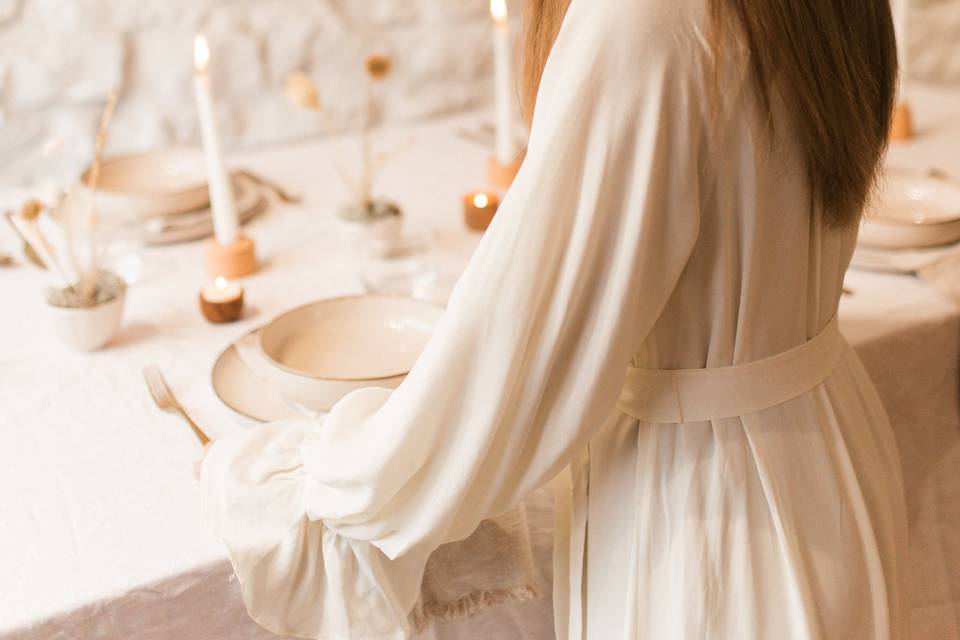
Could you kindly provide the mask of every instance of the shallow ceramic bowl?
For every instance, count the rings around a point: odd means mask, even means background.
[[[198,149],[171,149],[170,150],[134,155],[117,156],[106,160],[101,164],[96,200],[101,213],[112,216],[138,218],[186,212],[207,206],[209,202],[204,156]],[[88,184],[90,171],[89,167],[80,177],[83,186]]]
[[[280,316],[265,327],[259,335],[259,348],[269,366],[259,367],[260,373],[285,398],[313,410],[327,411],[340,399],[354,390],[370,386],[396,388],[413,366],[443,313],[442,307],[409,298],[380,295],[365,295],[324,300],[295,309]]]
[[[886,178],[883,191],[875,205],[867,213],[860,231],[859,242],[866,246],[885,248],[919,248],[939,246],[960,241],[960,183],[940,176],[903,171],[891,171]]]

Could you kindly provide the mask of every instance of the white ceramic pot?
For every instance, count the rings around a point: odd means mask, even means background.
[[[285,398],[314,411],[326,411],[351,391],[365,387],[395,388],[401,383],[419,356],[444,311],[442,307],[415,299],[382,295],[367,295],[326,300],[300,307],[282,315],[265,327],[259,335],[260,356],[251,365],[255,373],[265,379]]]
[[[115,335],[121,325],[126,294],[126,289],[122,289],[111,299],[95,306],[83,308],[64,307],[47,304],[52,330],[62,342],[79,351],[95,351],[105,346]]]

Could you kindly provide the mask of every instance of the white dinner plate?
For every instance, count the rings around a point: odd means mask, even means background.
[[[211,381],[214,392],[225,405],[241,415],[262,422],[268,422],[304,417],[287,403],[279,393],[255,374],[240,356],[235,343],[231,345],[219,355],[212,369]],[[240,340],[251,340],[262,329],[258,328]]]
[[[153,217],[137,223],[143,225],[143,240],[146,245],[160,245],[180,243],[206,238],[213,233],[212,215],[209,206],[205,205],[201,208],[196,210],[163,217]],[[256,182],[238,173],[233,179],[236,207],[241,224],[246,223],[260,212],[267,202],[262,189]]]
[[[960,252],[960,243],[941,247],[910,249],[897,249],[877,248],[859,245],[855,249],[851,263],[851,268],[888,273],[910,274],[918,272],[934,263]]]
[[[865,247],[892,249],[913,249],[946,246],[960,241],[960,183],[936,173],[928,174],[895,169],[888,172],[877,200],[864,217],[858,241]]]

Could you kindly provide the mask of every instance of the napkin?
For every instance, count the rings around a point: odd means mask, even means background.
[[[472,535],[464,540],[440,546],[429,558],[421,587],[420,598],[411,615],[414,628],[420,633],[434,622],[469,617],[485,609],[496,605],[533,599],[542,595],[537,581],[525,509],[522,504],[517,509],[492,519],[483,521]]]
[[[419,633],[435,622],[470,617],[492,606],[538,598],[541,594],[534,562],[525,507],[521,505],[512,511],[482,522],[471,536],[463,540],[442,545],[429,556],[421,586],[420,597],[411,615],[411,622]],[[253,332],[238,340],[234,345],[241,359],[264,384],[269,384],[261,372],[263,367],[271,366],[259,349],[258,332]],[[319,419],[319,414],[287,399],[290,405],[307,419]],[[284,390],[276,389],[282,397]]]

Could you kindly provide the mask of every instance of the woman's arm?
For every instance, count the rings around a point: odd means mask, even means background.
[[[406,616],[415,601],[426,558],[438,545],[468,536],[482,519],[508,510],[532,490],[558,473],[585,445],[615,407],[628,364],[667,302],[696,242],[699,225],[700,102],[686,33],[679,33],[670,9],[618,12],[631,2],[594,3],[574,0],[545,71],[526,161],[493,223],[451,297],[448,310],[414,369],[397,390],[363,389],[341,400],[320,427],[308,422],[272,425],[226,439],[212,448],[203,469],[204,508],[209,523],[229,547],[251,616],[272,630],[322,638],[404,638]],[[641,18],[668,24],[621,24]]]

